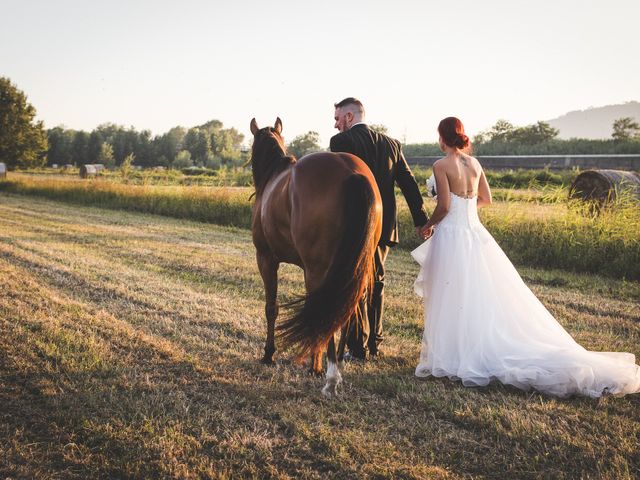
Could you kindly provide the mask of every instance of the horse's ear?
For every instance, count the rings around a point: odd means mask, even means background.
[[[282,122],[280,118],[278,116],[275,122],[274,127],[274,128],[278,135],[281,135],[282,131]]]
[[[255,118],[253,118],[250,123],[250,126],[251,132],[254,136],[255,135],[259,129]]]

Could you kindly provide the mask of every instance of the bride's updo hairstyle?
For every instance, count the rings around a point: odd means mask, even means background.
[[[465,133],[463,124],[457,117],[447,117],[441,121],[438,127],[438,131],[444,143],[448,146],[454,148],[465,149],[470,145],[469,138]]]

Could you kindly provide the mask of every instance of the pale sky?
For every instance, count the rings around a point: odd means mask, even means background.
[[[300,0],[174,1],[0,0],[0,76],[7,76],[25,92],[47,128],[60,125],[88,131],[108,121],[161,135],[175,125],[191,127],[215,118],[249,136],[249,122],[254,115],[261,127],[281,116],[286,140],[315,129],[326,147],[333,133],[333,104],[347,96],[356,96],[365,104],[368,122],[385,124],[393,136],[411,143],[437,140],[436,128],[440,119],[452,115],[461,118],[471,136],[504,118],[517,125],[554,118],[568,111],[640,99],[640,0],[500,0],[430,1],[325,0],[312,2]]]

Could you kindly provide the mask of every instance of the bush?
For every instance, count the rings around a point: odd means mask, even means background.
[[[212,153],[208,153],[204,163],[204,166],[210,169],[215,169],[213,170],[220,168],[222,164],[222,160],[218,157]]]
[[[176,169],[180,169],[194,166],[191,157],[191,153],[186,150],[181,150],[176,156],[173,161],[171,166]]]
[[[184,168],[180,171],[185,175],[193,176],[197,175],[216,176],[217,174],[216,170],[211,169],[203,167],[197,167],[193,166],[195,167],[190,167]]]

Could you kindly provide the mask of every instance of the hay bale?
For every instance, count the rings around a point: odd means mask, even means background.
[[[7,168],[5,163],[0,162],[0,178],[6,178],[7,174]]]
[[[81,178],[85,179],[88,178],[95,177],[98,175],[99,171],[96,167],[96,165],[90,164],[85,164],[87,165],[83,165],[80,167],[80,171],[79,173]]]
[[[634,172],[615,170],[588,170],[579,174],[571,185],[569,193],[569,198],[580,199],[587,201],[595,201],[602,203],[614,201],[621,192],[628,192],[635,198],[640,200],[640,176]]]

